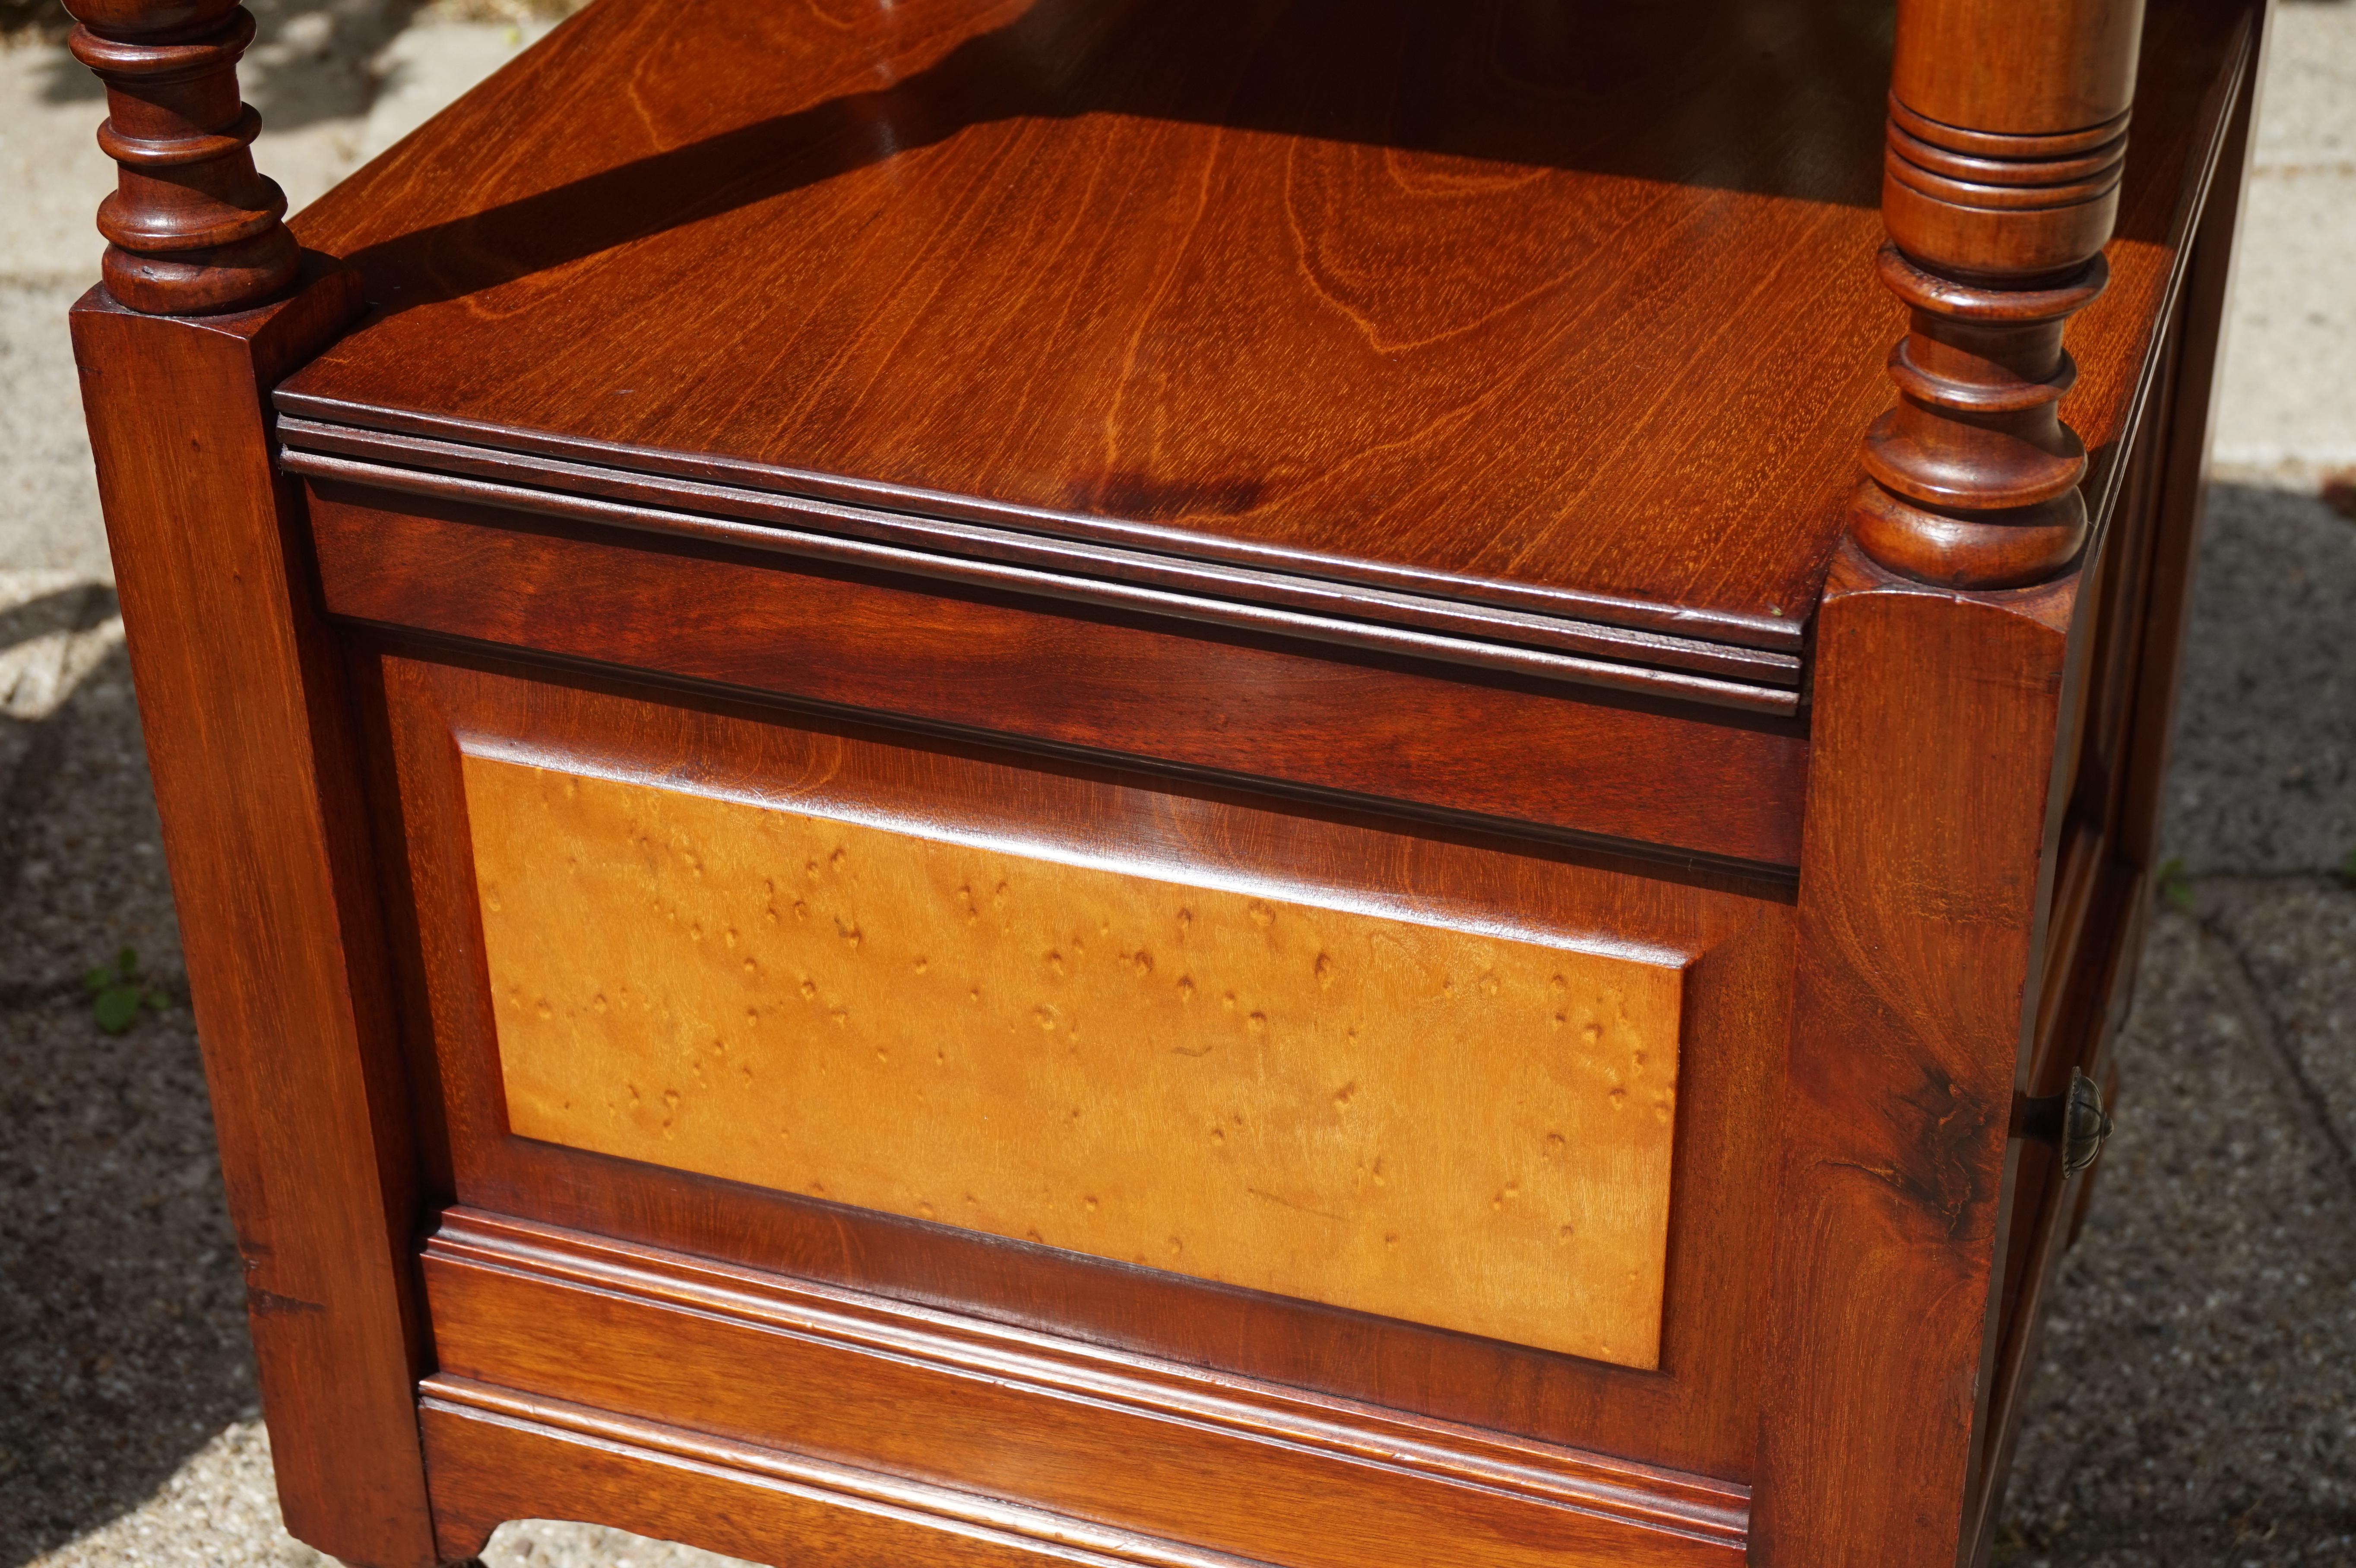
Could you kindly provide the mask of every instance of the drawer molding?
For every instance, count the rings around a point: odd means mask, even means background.
[[[1751,1498],[1741,1486],[1149,1358],[1044,1333],[470,1210],[451,1209],[422,1249],[442,1373],[424,1387],[429,1397],[465,1404],[465,1384],[486,1384],[611,1415],[767,1445],[786,1433],[809,1457],[862,1470],[925,1468],[954,1492],[959,1481],[1062,1516],[1087,1513],[1147,1538],[1171,1534],[1170,1519],[1200,1520],[1215,1549],[1220,1525],[1296,1498],[1301,1509],[1364,1517],[1398,1541],[1399,1560],[1494,1563],[1733,1563],[1743,1560]],[[1210,1475],[1253,1491],[1207,1496],[1201,1477]],[[1129,1519],[1104,1520],[1104,1499],[1118,1498]],[[1317,1520],[1301,1518],[1302,1541],[1316,1540]]]

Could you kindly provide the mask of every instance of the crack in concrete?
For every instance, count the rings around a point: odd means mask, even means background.
[[[2276,1061],[2287,1076],[2311,1125],[2310,1130],[2331,1153],[2342,1182],[2351,1195],[2356,1195],[2356,1151],[2340,1131],[2329,1099],[2287,1040],[2288,1026],[2267,1001],[2268,993],[2244,945],[2217,914],[2204,913],[2193,917],[2197,930],[2230,959],[2244,992],[2235,1002],[2263,1026],[2263,1037]]]

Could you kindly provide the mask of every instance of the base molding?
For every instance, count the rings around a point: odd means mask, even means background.
[[[421,1421],[435,1489],[436,1536],[444,1553],[473,1555],[515,1509],[570,1508],[595,1522],[740,1555],[758,1556],[790,1539],[797,1564],[863,1564],[899,1559],[920,1531],[926,1562],[1030,1564],[1043,1555],[1089,1568],[1247,1568],[1251,1560],[1088,1523],[992,1499],[437,1374],[421,1384]]]
[[[1746,1558],[1750,1496],[1739,1486],[1424,1418],[755,1271],[465,1210],[449,1211],[423,1257],[441,1370],[420,1385],[437,1533],[445,1556],[466,1557],[508,1517],[575,1517],[755,1558],[840,1561],[1001,1562],[1039,1556],[1098,1564],[1222,1565],[1261,1561],[1319,1568],[1446,1561],[1475,1568],[1738,1564]]]

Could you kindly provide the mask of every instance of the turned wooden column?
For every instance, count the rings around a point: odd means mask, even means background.
[[[97,133],[102,148],[120,166],[118,189],[99,207],[98,227],[109,242],[102,262],[103,283],[119,304],[150,315],[197,315],[242,309],[284,292],[297,270],[297,247],[281,221],[287,203],[278,186],[257,173],[248,148],[261,126],[258,114],[240,99],[235,66],[255,33],[252,17],[234,0],[69,0],[78,23],[70,48],[106,84],[110,116]]]
[[[1880,278],[1912,310],[1911,328],[1889,359],[1900,401],[1869,431],[1848,531],[1879,564],[1913,579],[1967,588],[2009,588],[2051,578],[2078,554],[2088,523],[2079,487],[2086,453],[2056,411],[2076,372],[2062,343],[2065,321],[2100,293],[2107,279],[2101,251],[2115,224],[2142,16],[2142,0],[1900,0],[1885,164]]]

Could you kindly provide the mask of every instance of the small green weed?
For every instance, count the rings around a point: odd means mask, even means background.
[[[2356,890],[2356,848],[2351,848],[2341,863],[2338,874],[2343,885]]]
[[[137,955],[132,947],[122,947],[113,964],[94,966],[82,976],[85,987],[92,996],[92,1018],[98,1028],[110,1035],[122,1035],[135,1022],[143,1008],[160,1013],[172,1005],[166,993],[146,987],[139,977]]]
[[[2190,911],[2196,906],[2191,876],[2187,871],[2182,858],[2170,858],[2158,870],[2156,876],[2156,889],[2161,898],[2180,910]]]

